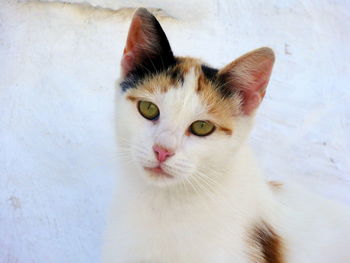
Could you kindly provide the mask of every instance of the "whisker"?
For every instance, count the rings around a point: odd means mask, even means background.
[[[194,185],[189,178],[185,177],[185,179],[187,182],[197,194],[198,195],[200,196],[201,195],[198,190]]]

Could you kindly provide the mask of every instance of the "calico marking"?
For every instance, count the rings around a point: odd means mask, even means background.
[[[264,222],[262,222],[254,228],[253,235],[253,241],[260,252],[260,255],[254,255],[254,258],[259,260],[253,262],[266,263],[284,263],[283,254],[283,246],[281,237],[275,233],[271,226]]]
[[[219,125],[218,129],[223,132],[227,135],[232,135],[233,132],[232,129],[220,126]]]
[[[175,87],[176,86],[178,86],[175,84],[180,83],[181,83],[181,87],[184,83],[184,73],[180,66],[179,65],[178,59],[176,59],[177,63],[173,67],[169,68],[166,72],[166,75],[170,77]]]
[[[212,68],[206,65],[202,64],[201,67],[202,70],[204,74],[209,80],[214,81],[215,81],[217,77],[218,69]]]
[[[227,77],[226,74],[218,74],[219,70],[208,66],[203,64],[201,66],[202,71],[207,79],[211,82],[217,91],[219,92],[223,99],[226,99],[232,97],[235,93],[235,89],[231,87]]]

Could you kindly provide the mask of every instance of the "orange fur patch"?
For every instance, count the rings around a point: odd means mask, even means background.
[[[254,228],[252,237],[250,242],[253,249],[251,250],[252,262],[257,263],[281,263],[285,262],[283,252],[283,245],[281,237],[276,234],[272,227],[264,222]]]
[[[135,102],[139,99],[136,97],[132,96],[128,95],[130,96],[127,96],[127,99],[133,102]]]
[[[222,131],[228,135],[232,135],[233,132],[232,129],[227,128],[219,126],[218,129]]]

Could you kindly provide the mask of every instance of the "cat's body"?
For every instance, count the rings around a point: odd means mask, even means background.
[[[143,263],[251,263],[264,262],[275,263],[279,262],[302,263],[345,263],[349,262],[349,242],[350,234],[348,217],[346,217],[342,207],[337,208],[335,204],[318,198],[295,187],[289,189],[285,186],[266,184],[261,177],[258,182],[247,181],[245,185],[250,192],[235,188],[236,182],[224,185],[222,191],[226,191],[226,195],[201,198],[194,196],[190,198],[183,192],[173,195],[165,190],[156,192],[133,184],[125,184],[118,189],[110,226],[107,232],[104,262]],[[267,241],[272,243],[272,249],[278,250],[268,252],[270,261],[263,258],[264,253],[259,241],[257,229],[263,220],[273,228],[276,236],[268,237]],[[274,238],[278,239],[279,244],[274,245]]]
[[[134,16],[122,62],[123,73],[121,81],[122,93],[117,96],[118,141],[122,160],[119,180],[109,226],[107,230],[104,257],[104,262],[137,263],[244,263],[252,262],[263,263],[350,262],[350,214],[342,207],[307,193],[296,187],[265,181],[251,154],[246,141],[253,123],[255,111],[263,97],[272,68],[274,57],[270,49],[264,48],[251,52],[218,71],[207,66],[195,59],[174,57],[164,34],[155,18],[144,9],[139,9]]]

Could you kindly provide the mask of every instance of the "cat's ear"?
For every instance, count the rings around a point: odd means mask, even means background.
[[[121,63],[122,73],[122,77],[126,77],[129,73],[134,72],[139,73],[143,71],[153,72],[154,71],[160,71],[175,63],[175,59],[172,52],[169,42],[164,32],[156,18],[144,8],[140,8],[136,10],[130,26],[126,44]]]
[[[238,91],[241,95],[242,99],[242,110],[243,114],[248,115],[255,111],[264,97],[271,73],[275,58],[273,51],[269,48],[264,47],[250,52],[240,57],[219,71],[220,75],[224,76],[227,87],[224,88],[234,91]]]

